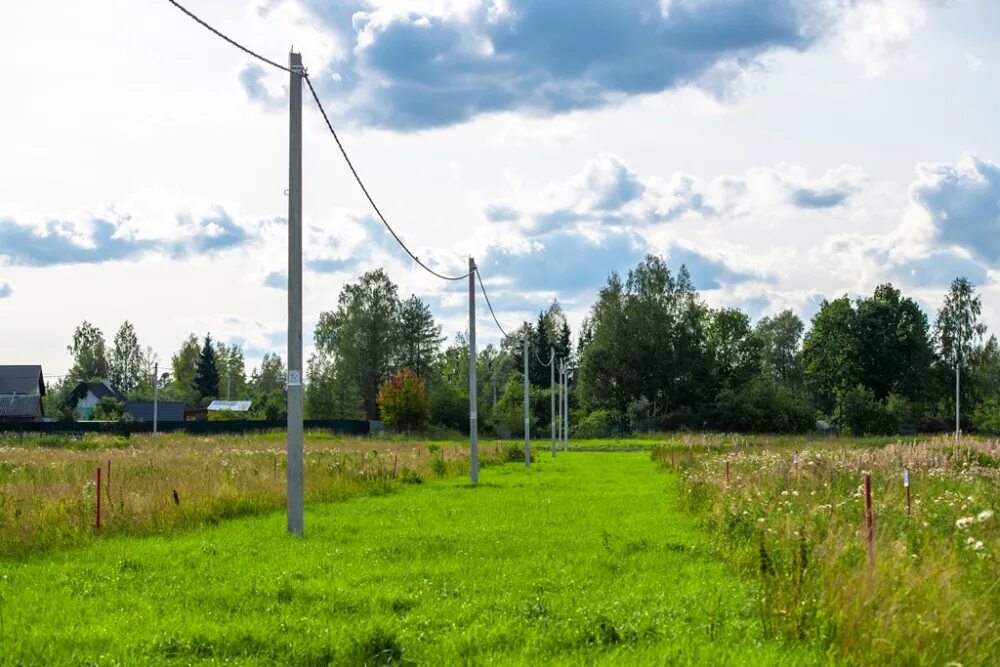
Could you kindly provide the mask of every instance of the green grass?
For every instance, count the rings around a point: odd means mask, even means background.
[[[284,535],[284,514],[236,520],[167,537],[115,537],[84,547],[46,553],[33,559],[0,559],[0,664],[427,664],[807,664],[825,661],[807,645],[786,645],[762,639],[755,583],[743,580],[717,558],[693,522],[679,507],[677,477],[657,470],[647,453],[569,453],[553,461],[543,452],[531,471],[516,463],[485,469],[478,489],[454,478],[411,487],[390,495],[307,506],[305,540]]]

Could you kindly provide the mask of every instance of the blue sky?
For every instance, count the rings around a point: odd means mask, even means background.
[[[290,44],[297,48],[358,167],[387,216],[421,259],[443,271],[461,272],[470,254],[477,257],[504,323],[513,328],[558,297],[576,326],[611,270],[625,271],[647,252],[660,253],[675,270],[683,262],[712,306],[741,306],[755,318],[788,307],[808,318],[822,297],[867,293],[889,279],[933,310],[953,277],[966,274],[982,288],[986,321],[1000,328],[996,274],[1000,261],[1000,138],[997,134],[1000,3],[978,0],[391,0],[324,2],[317,0],[188,0],[190,9],[275,60],[284,61]],[[111,335],[128,318],[165,363],[190,331],[245,344],[253,357],[270,348],[284,355],[288,75],[268,69],[205,32],[164,1],[97,0],[71,4],[44,0],[0,8],[0,43],[18,67],[7,68],[5,85],[20,101],[0,108],[0,320],[0,363],[43,363],[47,373],[64,373],[70,363],[65,349],[75,325],[87,318]],[[313,107],[305,108],[306,322],[335,306],[340,287],[369,268],[384,266],[406,294],[417,293],[435,307],[449,335],[464,329],[465,285],[441,282],[415,268],[371,215]],[[477,329],[487,341],[497,333],[485,316]]]

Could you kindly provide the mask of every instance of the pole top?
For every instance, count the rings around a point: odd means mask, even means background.
[[[290,69],[302,69],[302,60],[301,53],[298,53],[293,50],[290,50],[289,55],[289,65]]]

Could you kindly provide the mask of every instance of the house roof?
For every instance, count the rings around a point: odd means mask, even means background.
[[[157,422],[183,422],[185,418],[185,402],[158,401],[157,410]],[[126,401],[124,406],[125,412],[137,421],[153,421],[153,401]]]
[[[0,394],[0,419],[5,418],[33,418],[41,414],[40,407],[41,396],[37,394]]]
[[[111,397],[120,400],[124,400],[124,396],[112,387],[107,381],[103,382],[84,382],[80,381],[74,389],[72,395],[78,399],[85,397],[88,391],[92,393],[99,399],[107,397]]]
[[[207,407],[207,411],[222,411],[247,412],[251,409],[252,401],[238,401],[213,400]]]
[[[0,394],[36,394],[44,396],[45,391],[41,365],[0,365]]]

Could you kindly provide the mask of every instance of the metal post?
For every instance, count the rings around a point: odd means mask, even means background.
[[[302,120],[301,116],[303,71],[301,55],[290,51],[289,134],[288,231],[288,364],[287,401],[287,529],[289,533],[301,536],[304,530],[304,498],[302,350]]]
[[[157,434],[158,424],[158,384],[159,380],[158,367],[158,362],[154,363],[153,386],[153,432],[154,438]]]
[[[478,484],[478,428],[477,405],[477,362],[476,339],[476,308],[475,299],[476,267],[474,259],[470,256],[469,261],[469,387],[470,395],[469,399],[470,437],[470,475],[472,484]]]
[[[562,382],[563,364],[562,360],[559,360],[559,367],[558,396],[557,405],[557,411],[558,415],[556,428],[558,441],[562,443],[562,414],[563,400],[562,396],[563,386]]]
[[[528,363],[529,343],[526,331],[523,341],[524,391],[524,414],[525,464],[529,469],[531,456],[530,449],[530,423],[529,400],[529,367]]]
[[[551,428],[551,453],[554,458],[556,455],[556,446],[555,442],[556,432],[555,399],[556,392],[555,385],[555,363],[554,348],[550,348],[550,406]]]

